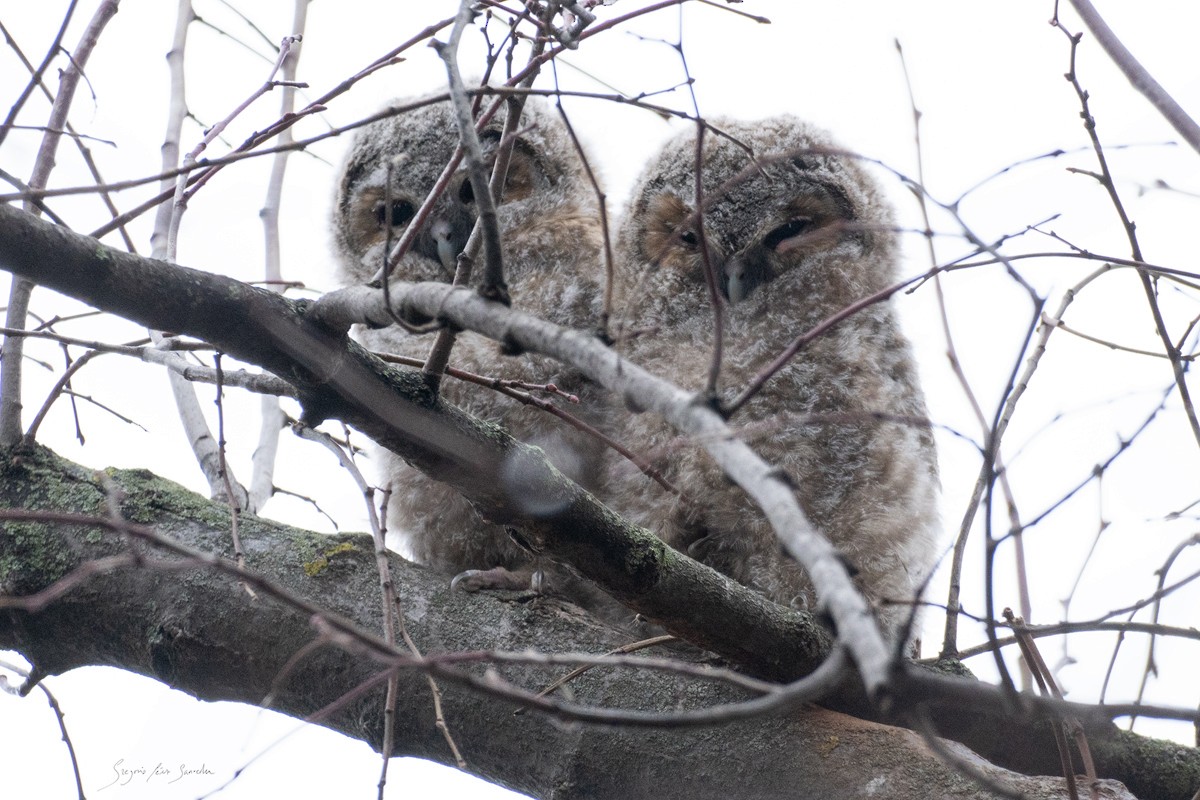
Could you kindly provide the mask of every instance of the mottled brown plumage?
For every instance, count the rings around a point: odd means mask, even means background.
[[[587,329],[598,327],[603,273],[597,199],[562,123],[546,105],[531,97],[522,116],[498,216],[507,281],[514,308],[534,313],[558,324]],[[334,234],[344,282],[368,281],[382,266],[391,218],[391,243],[398,240],[456,149],[458,134],[449,105],[439,102],[360,128],[348,153],[335,201]],[[393,490],[388,521],[414,559],[453,576],[461,588],[525,588],[544,573],[546,586],[580,599],[576,578],[567,570],[531,557],[504,529],[483,522],[469,503],[450,487],[431,480],[391,453],[381,452],[383,477]],[[441,385],[444,398],[480,418],[501,424],[519,439],[543,447],[553,464],[586,487],[594,488],[602,474],[600,443],[549,415],[483,387],[447,378]],[[392,272],[392,280],[451,280],[456,256],[465,243],[476,218],[476,207],[464,167],[457,173],[418,236],[415,247]],[[491,377],[554,385],[580,396],[582,404],[563,404],[569,412],[595,423],[603,407],[596,389],[575,372],[543,356],[502,356],[496,343],[472,332],[462,332],[453,351],[450,366]],[[411,335],[396,327],[360,332],[360,339],[372,349],[425,359],[434,337]],[[499,144],[504,110],[480,134],[489,158]]]
[[[716,121],[736,141],[708,132],[703,155],[703,243],[695,219],[695,135],[684,135],[669,143],[647,168],[629,206],[618,243],[619,350],[647,369],[699,393],[704,389],[712,356],[714,319],[703,254],[705,244],[727,325],[716,401],[728,402],[796,337],[840,310],[894,283],[897,257],[890,210],[878,186],[856,160],[838,152],[825,133],[786,115],[750,123]],[[938,480],[934,447],[915,365],[891,300],[866,306],[806,346],[729,423],[755,450],[786,472],[807,515],[857,570],[857,582],[891,631],[906,617],[907,606],[883,607],[882,600],[909,601],[933,565]],[[701,446],[677,437],[653,414],[631,417],[621,438],[640,445],[685,496],[673,497],[620,462],[613,462],[610,492],[616,506],[675,546],[782,604],[813,608],[817,599],[804,569],[784,554],[762,512],[723,474]]]

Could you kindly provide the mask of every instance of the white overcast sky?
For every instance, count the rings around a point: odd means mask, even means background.
[[[734,8],[773,19],[767,26],[695,3],[682,14],[684,45],[701,112],[750,119],[787,111],[829,127],[845,145],[910,176],[917,174],[911,108],[894,41],[902,42],[922,118],[926,184],[933,198],[947,202],[1008,165],[1062,148],[1067,154],[1017,167],[966,198],[959,209],[978,236],[990,241],[1061,214],[1044,227],[1096,253],[1130,255],[1114,214],[1094,181],[1068,168],[1094,169],[1067,70],[1067,38],[1048,24],[1054,3],[864,0],[852,3],[746,1]],[[1108,475],[1102,493],[1091,485],[1027,535],[1036,622],[1055,620],[1103,520],[1109,523],[1082,581],[1071,616],[1083,620],[1150,594],[1164,555],[1195,530],[1195,515],[1164,523],[1163,517],[1199,498],[1197,447],[1174,402]],[[184,799],[208,790],[199,783],[101,788],[115,765],[206,764],[223,779],[298,724],[248,707],[202,703],[137,676],[95,667],[46,681],[64,705],[90,797]],[[1171,381],[1167,364],[1057,334],[1005,443],[1019,510],[1029,520],[1060,497],[1136,428]],[[1077,65],[1148,261],[1194,271],[1196,199],[1181,192],[1141,191],[1161,180],[1183,191],[1200,192],[1200,157],[1190,151],[1121,76],[1086,33]],[[81,132],[118,144],[91,143],[105,177],[119,180],[158,172],[175,4],[162,0],[125,0],[89,64],[70,119]],[[207,491],[183,443],[162,376],[151,367],[107,359],[87,391],[147,427],[145,432],[85,410],[87,447],[79,447],[64,403],[43,425],[42,440],[65,456],[90,466],[145,466],[199,491]],[[434,20],[454,14],[456,1],[312,0],[298,74],[317,96]],[[953,274],[946,280],[955,344],[969,381],[989,417],[1018,357],[1033,306],[999,267]],[[194,199],[182,226],[179,263],[253,280],[262,276],[262,234],[259,219],[269,164],[266,159],[227,171]],[[271,749],[220,797],[373,797],[379,763],[367,746],[322,729],[306,727]],[[977,473],[979,429],[950,370],[933,293],[928,287],[898,301],[922,363],[932,417],[938,425],[948,544]],[[587,42],[559,68],[564,87],[609,92],[588,75],[631,94],[669,89],[683,80],[679,57],[664,41],[679,37],[680,13],[670,9]],[[1100,2],[1109,24],[1185,108],[1200,116],[1200,71],[1195,56],[1200,4]],[[291,160],[283,215],[284,276],[320,289],[332,287],[327,212],[344,140],[334,138]],[[53,718],[37,692],[27,700],[0,695],[0,797],[73,797],[73,783]],[[679,128],[643,111],[594,100],[567,100],[567,110],[603,171],[615,209],[657,143]],[[188,47],[188,106],[205,125],[223,117],[265,79],[268,65],[213,29],[195,24]],[[1159,349],[1135,278],[1118,275],[1098,281],[1072,308],[1067,322],[1080,330],[1138,348]],[[405,63],[366,80],[296,131],[300,137],[355,120],[390,98],[424,93],[443,82],[443,66],[430,49],[418,45]],[[366,529],[353,486],[307,445],[284,438],[276,483],[335,509],[348,529]],[[505,792],[407,758],[393,765],[388,797],[501,797]],[[39,60],[67,5],[59,0],[0,0],[0,19],[30,59]],[[1160,649],[1161,679],[1151,683],[1150,700],[1195,708],[1196,648],[1175,643]],[[1075,699],[1097,698],[1112,647],[1112,636],[1071,639],[1072,665],[1060,674]],[[1094,265],[1050,259],[1019,263],[1051,309]],[[229,402],[233,464],[247,466],[257,402],[233,397]],[[0,149],[0,167],[27,179],[40,134],[17,130]],[[272,41],[291,33],[291,2],[239,4]],[[1110,699],[1129,699],[1146,661],[1141,641],[1117,659]],[[236,143],[276,118],[278,100],[269,95],[234,122],[226,139]],[[24,85],[26,74],[10,49],[0,45],[0,115]],[[952,218],[940,213],[933,223],[940,262],[971,251]],[[83,232],[106,219],[94,198],[56,200],[54,207]],[[216,0],[195,0],[200,17],[249,42],[255,37]],[[279,498],[266,513],[322,531],[331,528],[299,501]],[[1200,595],[1193,589],[1169,600],[1163,621],[1194,626]],[[52,186],[89,183],[71,146],[63,142]],[[897,178],[884,176],[906,227],[920,226],[915,203]],[[982,558],[975,552],[965,574],[968,606],[981,610]],[[903,274],[917,274],[930,266],[922,237],[909,235]],[[26,408],[39,405],[55,376],[30,368]],[[1189,298],[1170,290],[1163,302],[1176,322],[1196,315]],[[1015,605],[1009,552],[1000,558],[999,603]],[[1048,237],[1031,233],[1010,246],[1013,252],[1063,249]],[[73,47],[96,2],[84,0],[64,42]],[[132,226],[140,252],[148,252],[150,214]],[[34,307],[52,314],[71,307],[42,291]],[[45,104],[38,99],[18,121],[32,126],[45,119]],[[642,3],[624,0],[597,12],[602,20],[630,11]],[[1186,738],[1190,727],[1151,725],[1139,729]],[[925,649],[937,648],[939,617],[929,615]],[[691,108],[685,91],[656,98],[679,109]],[[1194,572],[1200,560],[1188,552],[1172,575]],[[115,341],[140,335],[132,325],[108,327]],[[150,194],[137,189],[117,196],[124,209]],[[200,127],[187,125],[184,149],[198,142]],[[467,37],[463,53],[477,53],[478,38]],[[943,580],[930,595],[944,600]],[[1072,31],[1083,26],[1064,11]]]

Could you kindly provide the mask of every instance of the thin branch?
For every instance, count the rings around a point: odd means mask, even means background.
[[[46,400],[35,416],[23,438],[22,444],[29,447],[35,442],[38,429],[48,413],[55,400],[63,394],[72,377],[95,357],[104,353],[95,350],[85,354],[74,362],[63,374],[49,393]]]
[[[1004,617],[1013,629],[1024,660],[1042,694],[1049,694],[1058,699],[1062,699],[1062,695],[1050,671],[1042,659],[1031,638],[1024,635],[1024,620],[1013,615],[1011,609],[1004,608]],[[1062,767],[1062,772],[1071,800],[1079,800],[1073,760],[1065,739],[1064,725],[1056,722],[1052,724],[1052,730],[1058,750]]]
[[[58,89],[46,125],[47,129],[39,148],[28,185],[36,190],[45,187],[55,162],[55,155],[67,118],[83,70],[105,27],[117,11],[118,0],[102,0],[80,39],[68,66],[62,71]],[[22,360],[24,339],[6,337],[0,350],[0,447],[12,447],[22,438],[21,417]],[[15,279],[11,285],[5,327],[23,329],[34,284],[24,279]],[[26,210],[33,213],[38,210],[34,204],[26,204]],[[64,29],[74,6],[73,2],[63,23]],[[30,84],[36,84],[41,75],[35,75]]]
[[[277,399],[263,395],[260,405],[259,439],[251,460],[251,481],[248,493],[248,510],[257,514],[274,494],[274,466],[279,444],[279,437],[284,425],[284,415]],[[283,291],[279,221],[280,208],[282,203],[284,179],[290,150],[280,150],[274,157],[264,205],[259,214],[264,226],[265,254],[264,278],[272,288]],[[282,61],[281,78],[284,84],[281,93],[279,115],[284,118],[293,113],[295,104],[297,68],[302,47],[292,47]],[[309,0],[295,0],[291,32],[298,42],[305,32]],[[288,128],[281,132],[278,142],[281,147],[293,142],[292,129]]]
[[[918,187],[911,186],[921,212],[931,268],[936,269],[938,263],[931,225],[927,199],[921,131],[922,114],[917,105],[914,91],[901,44],[898,39],[894,42],[900,60],[912,113]],[[982,408],[962,368],[950,326],[945,294],[940,272],[934,271],[933,278],[943,336],[946,342],[948,361],[985,437],[988,433],[989,427]],[[974,513],[973,509],[963,522],[953,549],[947,606],[947,620],[943,637],[942,653],[952,652],[957,649],[957,629],[955,613],[959,607],[962,568],[966,541],[972,524]],[[1023,615],[1028,619],[1032,618],[1025,569],[1023,539],[1018,535],[1015,539],[1019,588]],[[999,450],[994,455],[1014,531],[1020,529],[1015,500],[1004,469]],[[1024,672],[1023,688],[1029,689],[1028,674]]]
[[[1130,621],[1118,622],[1087,621],[1078,621],[1025,626],[1025,635],[1035,638],[1094,632],[1098,633],[1119,632],[1124,634],[1141,633],[1200,641],[1200,629]],[[966,660],[991,651],[997,647],[1005,647],[1018,643],[1015,636],[997,638],[994,642],[985,642],[961,650],[951,655],[960,660]]]
[[[681,497],[682,492],[646,459],[580,418],[565,411],[553,403],[539,398],[526,391],[519,391],[514,385],[522,382],[489,377],[453,367],[447,367],[445,374],[457,379],[492,389],[521,403],[536,408],[552,415],[575,428],[597,439],[626,459],[665,490]],[[388,353],[378,352],[375,354],[385,361],[417,368],[423,367],[426,362],[420,359]],[[553,384],[535,387],[540,391],[559,390]],[[577,397],[571,402],[579,402]]]
[[[909,716],[908,721],[910,726],[919,733],[930,748],[945,763],[973,782],[987,789],[998,796],[1012,800],[1025,800],[1025,795],[1017,789],[997,780],[982,769],[973,761],[950,749],[939,736],[927,712],[919,711]]]
[[[249,137],[237,148],[237,152],[247,152],[278,135],[282,130],[295,124],[301,119],[325,110],[326,104],[375,72],[403,60],[399,54],[434,35],[453,22],[453,17],[432,24],[336,86],[287,119],[283,119]],[[629,21],[665,8],[678,5],[689,0],[660,0],[660,1],[591,27],[580,35],[581,41]],[[167,191],[156,196],[92,232],[91,236],[99,238],[171,197]],[[509,84],[516,85],[543,64],[561,53],[564,48],[558,47],[545,52],[524,70],[510,79]],[[189,178],[189,186],[208,180],[221,165],[212,162],[203,172]]]
[[[4,121],[0,126],[0,144],[4,141],[16,118],[38,85],[40,85],[43,77],[50,64],[59,54],[62,49],[62,42],[78,4],[78,0],[70,0],[66,10],[52,42],[47,48],[42,61],[32,73],[29,81],[11,107]]]
[[[348,90],[360,81],[379,70],[403,60],[398,54],[433,35],[453,20],[447,19],[428,27],[409,40],[373,62],[350,78],[346,79],[298,112],[251,136],[235,149],[239,153],[248,153],[260,144],[273,138],[302,119],[325,110],[327,102]],[[98,238],[171,198],[173,191],[168,189],[123,214],[119,218],[96,229],[91,235]],[[221,163],[213,161],[188,178],[188,186],[193,187],[209,179],[227,163],[237,159],[231,159]]]
[[[1069,69],[1065,76],[1075,91],[1080,104],[1084,127],[1091,141],[1100,170],[1097,179],[1108,193],[1111,203],[1125,230],[1131,249],[1132,258],[1141,262],[1143,258],[1134,223],[1129,218],[1110,172],[1104,150],[1098,135],[1096,121],[1090,110],[1089,95],[1078,79],[1076,61],[1081,34],[1070,34],[1056,17],[1052,22],[1061,30],[1070,42]],[[1172,341],[1159,307],[1155,288],[1148,273],[1139,269],[1139,275],[1157,332],[1170,361],[1181,401],[1195,440],[1200,446],[1200,422],[1185,380],[1185,372],[1179,349]],[[1079,11],[1091,10],[1096,24],[1103,26],[1103,21],[1084,0],[1072,1]],[[1120,44],[1108,31],[1114,45]]]
[[[232,507],[245,507],[248,503],[248,494],[225,462],[223,453],[209,427],[194,388],[177,370],[171,370],[167,376],[180,421],[197,463],[209,486],[211,497],[228,497]],[[170,78],[166,129],[161,150],[163,171],[170,170],[179,163],[183,123],[188,115],[186,99],[186,79],[184,65],[188,30],[195,17],[191,0],[179,0],[171,48],[167,57]],[[164,203],[157,208],[151,240],[152,257],[173,262],[176,257],[176,237],[183,210],[178,200],[186,184],[185,171],[173,182],[163,180],[160,188],[177,196],[176,204]],[[159,348],[172,349],[171,340],[160,331],[151,331],[151,339]],[[189,160],[184,158],[184,166],[188,166]]]
[[[461,0],[460,7],[447,43],[434,40],[431,44],[445,63],[451,100],[460,140],[464,151],[467,171],[478,214],[477,225],[481,231],[484,257],[484,274],[480,290],[486,298],[508,303],[509,298],[504,276],[500,234],[496,211],[496,199],[490,186],[481,144],[475,125],[465,87],[457,62],[457,54],[463,31],[474,15],[472,0]]]
[[[118,192],[177,177],[183,174],[232,164],[279,153],[308,149],[311,145],[419,107],[447,101],[450,94],[428,96],[401,106],[390,107],[352,122],[288,144],[246,151],[236,150],[223,156],[198,159],[192,166],[167,169],[150,176],[90,185],[33,189],[21,183],[13,183],[20,191],[13,193],[0,193],[0,202],[22,201],[108,192]],[[631,98],[621,95],[590,92],[509,87],[481,87],[468,90],[470,97],[498,96],[503,97],[534,96],[575,97],[630,105],[660,114],[694,122],[694,117],[689,113],[647,103],[640,97]],[[166,191],[121,217],[119,222],[126,222],[171,197],[173,182]],[[94,236],[101,237],[114,229],[111,225],[93,232]],[[491,117],[493,112],[482,115],[480,122]],[[455,160],[451,175],[461,161]],[[189,179],[189,185],[199,178],[194,176]]]
[[[365,479],[347,452],[328,435],[297,422],[292,431],[301,438],[320,444],[332,452],[357,485],[365,502],[374,545],[377,570],[379,574],[382,608],[383,636],[389,647],[395,648],[398,619],[402,619],[389,562],[384,528],[372,502],[374,491]],[[388,678],[387,692],[384,703],[384,731],[381,752],[383,763],[381,767],[380,791],[386,783],[387,766],[395,748],[395,714],[398,687],[395,674]],[[410,641],[410,650],[418,659],[421,654]]]
[[[504,278],[500,246],[500,235],[494,204],[501,201],[525,103],[523,95],[509,96],[505,102],[506,115],[490,178],[485,185],[486,203],[480,204],[477,184],[486,172],[486,165],[474,157],[479,144],[477,131],[498,108],[498,102],[476,123],[471,122],[472,115],[456,61],[458,45],[455,41],[452,49],[438,48],[438,52],[445,59],[450,80],[451,97],[460,131],[460,151],[467,160],[469,179],[479,212],[474,228],[458,258],[453,281],[453,285],[464,286],[469,284],[472,265],[483,241],[485,256],[485,272],[479,291],[483,297],[508,304],[510,297]],[[439,331],[422,370],[426,381],[435,389],[447,367],[457,334],[454,329],[446,327]],[[515,87],[521,89],[531,86],[539,71],[534,69]],[[530,64],[543,52],[546,42],[539,40],[534,46],[529,58]],[[487,247],[494,232],[497,245],[494,258]],[[462,132],[464,123],[470,127],[469,136],[476,145],[470,145]],[[491,210],[490,220],[485,211],[489,206]],[[463,0],[463,9],[467,6],[468,0]]]
[[[83,138],[92,138],[81,136],[70,123],[66,123],[65,130],[75,143],[78,151],[94,181],[101,186],[105,183],[90,150],[84,143]],[[54,95],[41,79],[41,75],[25,56],[1,21],[0,31],[5,37],[19,59],[29,72],[47,99],[53,103]],[[113,218],[117,217],[119,213],[109,191],[102,188],[98,191],[103,203]],[[118,228],[126,248],[131,252],[138,252],[125,225]],[[35,202],[38,208],[61,224],[64,224],[53,215],[39,202]],[[2,143],[4,130],[0,130],[0,141]],[[34,191],[25,185],[24,190]]]
[[[1146,98],[1184,139],[1194,149],[1200,152],[1200,127],[1133,56],[1109,27],[1089,0],[1070,0],[1071,4],[1105,51],[1130,82],[1132,86]]]

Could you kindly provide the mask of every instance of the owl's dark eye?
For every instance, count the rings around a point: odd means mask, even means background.
[[[389,225],[389,216],[390,216],[390,227],[397,227],[405,225],[414,217],[416,210],[412,203],[406,200],[397,200],[392,202],[389,215],[386,204],[380,202],[374,209],[377,223],[381,228]]]
[[[686,230],[679,234],[680,241],[686,246],[691,247],[696,247],[699,243],[699,239],[695,231],[690,230]]]
[[[811,218],[803,217],[798,217],[790,220],[770,231],[764,239],[764,245],[771,250],[775,250],[784,242],[807,232],[813,227],[814,222]]]
[[[474,195],[472,186],[470,180],[464,180],[461,185],[458,193],[459,199],[464,205],[468,205],[474,203]]]

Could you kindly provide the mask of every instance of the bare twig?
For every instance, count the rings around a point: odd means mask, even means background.
[[[1072,731],[1091,786],[1092,800],[1098,800],[1097,776],[1089,745],[1078,720],[1068,715],[1064,717],[1061,724],[1054,724],[1055,737],[1059,747],[1064,770],[1063,775],[1072,800],[1078,800],[1078,795],[1072,757],[1066,745],[1064,728]],[[1023,619],[1014,616],[1011,610],[1006,608],[1004,612],[1005,619],[1012,627],[1023,656],[1042,694],[1050,694],[1060,701],[1063,695],[1032,638],[1027,634]]]
[[[80,800],[84,800],[86,795],[83,789],[81,776],[73,742],[66,727],[65,716],[57,699],[43,681],[37,681],[36,685],[45,696],[56,718],[62,740],[66,746],[76,784],[77,795]],[[30,671],[12,663],[0,662],[0,669],[12,671],[21,677],[26,685],[32,685],[31,680],[33,676]],[[0,675],[0,687],[17,694],[22,692],[7,686],[6,676]]]
[[[1153,105],[1192,148],[1200,152],[1200,127],[1134,57],[1110,28],[1089,0],[1070,0],[1071,4],[1105,51],[1134,87]]]
[[[164,366],[180,375],[187,380],[214,384],[218,381],[214,369],[189,362],[171,351],[189,343],[178,340],[166,340],[159,346],[119,345],[75,338],[45,331],[0,328],[0,334],[13,337],[30,337],[50,339],[63,344],[81,346],[91,350],[128,356],[150,363]],[[244,389],[260,394],[295,397],[296,391],[292,385],[271,374],[249,372],[243,369],[223,372],[224,385]],[[189,348],[211,350],[211,346],[191,344]]]
[[[301,438],[318,443],[334,453],[343,469],[349,473],[361,492],[366,504],[380,580],[384,634],[384,641],[391,647],[396,647],[396,631],[400,631],[411,654],[419,659],[424,656],[407,632],[392,576],[386,541],[385,515],[377,513],[373,501],[374,491],[348,453],[330,436],[297,422],[292,431]],[[398,689],[394,673],[389,679],[384,711],[385,725],[383,746],[381,752],[384,762],[380,780],[381,788],[386,782],[387,763],[394,751],[395,731],[395,712]],[[461,768],[466,766],[448,727],[443,722],[441,729]],[[431,674],[428,678],[439,720],[441,717],[441,691]],[[386,511],[386,499],[379,507]]]
[[[1024,800],[1025,795],[1018,790],[994,778],[979,767],[976,762],[951,749],[938,735],[928,712],[921,710],[909,716],[909,725],[920,734],[930,749],[938,755],[940,759],[973,782],[987,789],[995,795],[1013,800]]]
[[[84,142],[85,137],[77,133],[74,127],[68,122],[65,127],[65,133],[72,138],[89,172],[96,183],[102,187],[105,183],[90,150]],[[0,32],[6,39],[19,59],[29,72],[47,99],[53,102],[54,95],[41,78],[41,73],[29,61],[0,21]],[[115,218],[120,215],[109,191],[101,187],[99,194],[109,213]],[[137,251],[129,232],[122,225],[119,230],[126,248],[131,252]],[[6,129],[0,127],[0,142],[2,142]],[[34,204],[46,214],[47,210],[41,203]],[[35,191],[26,186],[29,191]],[[61,220],[55,220],[62,224]]]
[[[22,440],[22,445],[30,445],[35,442],[38,429],[48,413],[53,403],[64,391],[73,376],[95,357],[102,354],[102,351],[94,350],[85,354],[75,361],[60,377],[32,421]]]
[[[445,374],[457,379],[492,389],[519,402],[539,409],[554,416],[573,427],[597,439],[632,463],[644,474],[670,493],[682,496],[681,491],[646,459],[598,429],[553,403],[534,396],[529,391],[522,391],[513,385],[521,382],[488,377],[453,367],[447,367]],[[382,359],[389,362],[419,368],[423,367],[426,362],[416,358],[387,353],[375,353]],[[535,387],[540,391],[559,390],[553,384]],[[573,402],[578,402],[578,398],[574,398]],[[523,388],[534,388],[527,385]]]
[[[108,22],[117,12],[118,0],[102,0],[80,39],[68,66],[62,72],[58,89],[46,125],[47,129],[40,146],[28,184],[35,189],[45,187],[54,164],[54,158],[83,69]],[[11,447],[21,439],[21,404],[23,337],[6,337],[0,351],[0,447]],[[34,283],[17,277],[11,285],[5,325],[10,328],[23,328]],[[38,210],[34,204],[27,204],[25,209],[35,214]],[[64,29],[74,6],[73,2],[63,24]],[[40,78],[40,73],[31,82],[30,91]]]
[[[474,15],[472,0],[462,0],[448,41],[444,43],[434,40],[431,44],[445,63],[452,105],[461,143],[464,150],[468,176],[478,212],[477,226],[481,229],[484,258],[484,276],[480,290],[486,298],[508,303],[508,293],[504,278],[500,235],[496,212],[496,199],[489,184],[481,143],[475,125],[465,87],[457,62],[457,52],[463,31]]]
[[[452,45],[439,47],[437,42],[433,43],[446,63],[455,115],[460,131],[460,149],[468,163],[468,173],[479,216],[458,260],[453,280],[454,285],[468,285],[472,266],[482,243],[485,255],[485,273],[479,291],[484,298],[507,304],[511,301],[504,278],[499,229],[494,204],[501,202],[525,100],[521,95],[511,96],[505,101],[506,115],[490,178],[485,183],[486,166],[483,162],[477,131],[497,109],[497,103],[475,124],[457,65],[457,39],[451,36]],[[423,370],[426,381],[436,389],[448,364],[457,333],[451,328],[443,328],[436,336]],[[529,88],[539,72],[535,67],[517,84],[517,88]],[[529,59],[530,65],[543,53],[545,42],[540,40],[535,43]],[[480,204],[480,185],[486,195],[484,204]],[[494,237],[496,244],[494,255],[488,248]],[[463,0],[462,9],[466,9],[469,0]],[[464,125],[470,128],[469,133],[464,133]],[[490,208],[490,217],[484,210]]]
[[[260,405],[261,414],[258,443],[252,456],[248,508],[253,513],[258,513],[274,493],[274,466],[279,444],[279,437],[284,425],[284,415],[276,398],[263,395]],[[281,150],[275,154],[268,184],[266,200],[260,214],[264,226],[265,256],[264,278],[272,288],[282,291],[283,279],[280,248],[279,214],[283,196],[284,179],[290,150]],[[301,47],[292,47],[282,61],[281,76],[283,84],[280,101],[280,118],[285,118],[294,111],[295,104],[297,68],[301,51]],[[295,0],[291,32],[298,40],[304,35],[309,0]],[[280,146],[290,145],[293,141],[292,128],[287,128],[280,133],[278,140]]]
[[[1094,632],[1144,633],[1160,636],[1167,636],[1200,641],[1200,629],[1130,621],[1116,622],[1089,621],[1063,622],[1025,627],[1024,634],[1034,639],[1052,636],[1064,636],[1068,634]],[[996,647],[1006,647],[1017,643],[1016,636],[1010,636],[972,646],[951,655],[962,661],[989,652]]]
[[[167,377],[183,429],[197,462],[209,485],[211,496],[228,498],[232,507],[245,507],[247,494],[224,460],[224,455],[209,427],[194,388],[177,370],[171,370]],[[166,130],[161,150],[163,171],[170,170],[178,164],[183,124],[187,116],[186,87],[184,64],[188,29],[195,17],[190,0],[179,0],[171,49],[167,56],[170,78],[170,89]],[[175,261],[175,238],[182,211],[180,206],[164,203],[157,208],[151,241],[152,257],[170,261]],[[162,181],[162,189],[166,192],[181,193],[186,180],[183,171],[175,182]],[[151,331],[151,339],[162,349],[172,349],[172,344],[161,332]]]
[[[611,340],[609,329],[609,320],[612,313],[613,293],[615,284],[614,260],[607,207],[607,195],[603,190],[565,110],[562,105],[561,94],[555,94],[555,106],[582,164],[589,182],[596,196],[600,227],[602,232],[605,274],[604,295],[599,326],[601,337],[605,340]],[[557,60],[552,63],[556,89],[558,88]]]
[[[164,181],[189,173],[280,153],[308,149],[312,144],[347,133],[385,118],[398,115],[418,107],[449,100],[449,94],[439,94],[425,97],[401,106],[390,107],[347,124],[287,144],[252,150],[236,150],[223,156],[198,159],[194,165],[167,169],[150,176],[90,185],[34,189],[22,183],[13,182],[20,191],[13,193],[0,193],[0,202],[21,201],[39,201],[47,198],[124,191],[158,181]],[[695,121],[692,114],[645,102],[644,96],[630,98],[622,95],[578,91],[539,89],[502,86],[481,86],[467,91],[474,99],[486,96],[552,96],[575,97],[630,105],[670,117]],[[126,222],[167,199],[174,186],[172,182],[164,193],[113,221],[120,223]],[[460,165],[461,154],[456,154],[452,169],[447,174],[447,180]],[[100,237],[115,229],[110,225],[91,234]],[[480,123],[494,115],[494,109],[481,115]],[[189,181],[189,186],[195,179],[194,175]]]
[[[667,643],[678,641],[676,637],[669,635],[662,635],[624,645],[604,654],[606,658],[614,655],[625,654]],[[587,664],[576,668],[539,691],[538,695],[543,696],[553,693],[563,686],[601,664]],[[517,714],[523,713],[525,709],[517,709]]]
[[[280,48],[280,53],[266,80],[224,118],[209,128],[196,146],[184,156],[183,163],[184,167],[194,165],[200,153],[204,151],[210,143],[217,140],[230,123],[239,116],[259,98],[273,89],[284,85],[275,78],[294,46],[299,43],[299,36],[285,37]],[[206,174],[192,186],[182,177],[176,182],[171,223],[168,231],[167,252],[169,260],[174,260],[176,255],[176,242],[182,215],[190,198],[205,184],[211,172]]]
[[[218,351],[214,357],[214,367],[217,378],[214,401],[217,411],[217,451],[219,467],[219,473],[224,491],[224,496],[230,508],[230,533],[236,562],[240,568],[245,566],[245,553],[242,547],[239,528],[240,524],[240,512],[246,505],[245,489],[237,485],[235,492],[235,483],[232,478],[227,458],[224,417],[224,387],[223,372],[221,364],[222,354]],[[246,590],[253,597],[253,590],[246,585]]]
[[[901,63],[912,112],[915,150],[917,162],[917,184],[910,187],[921,211],[931,268],[935,270],[938,263],[925,188],[924,155],[921,136],[921,122],[922,114],[917,105],[903,50],[899,40],[894,42]],[[947,349],[946,354],[958,382],[985,437],[990,430],[981,406],[962,368],[950,326],[945,294],[940,271],[934,271],[933,280],[943,335]],[[957,627],[953,616],[959,607],[962,567],[966,541],[973,522],[974,509],[964,520],[954,547],[951,561],[950,590],[947,602],[947,620],[941,653],[954,652],[957,648]],[[1023,539],[1016,535],[1018,581],[1023,615],[1028,619],[1032,618],[1025,569]],[[1015,532],[1021,530],[1013,493],[1007,479],[998,448],[995,455],[997,469],[1010,513],[1010,521]],[[1023,688],[1029,689],[1028,673],[1023,673]]]
[[[54,39],[47,48],[42,61],[35,70],[31,71],[31,78],[11,107],[4,121],[0,126],[0,144],[4,141],[16,118],[38,85],[40,85],[43,77],[50,64],[59,54],[62,49],[62,41],[78,4],[78,0],[70,0]]]
[[[236,148],[236,152],[247,153],[262,143],[270,140],[302,119],[325,110],[326,103],[348,90],[357,83],[377,71],[403,60],[398,54],[429,38],[453,20],[447,19],[426,28],[407,41],[367,66],[294,114],[253,135]],[[91,235],[98,238],[171,198],[174,190],[166,190],[110,222],[93,231]],[[188,186],[193,187],[209,179],[226,164],[239,159],[229,159],[220,163],[213,161],[188,178]]]
[[[1200,546],[1200,532],[1181,542],[1174,548],[1157,572],[1158,577],[1157,588],[1151,614],[1152,622],[1157,623],[1160,615],[1162,595],[1164,591],[1168,574],[1178,557],[1188,548]],[[1155,657],[1157,639],[1155,633],[1151,633],[1147,654],[1147,662],[1143,671],[1137,694],[1136,701],[1140,704],[1144,698],[1151,674],[1157,674],[1157,667]],[[1131,727],[1136,717],[1131,717],[1130,722]]]
[[[432,24],[330,90],[290,117],[254,134],[237,147],[237,152],[247,152],[278,135],[282,130],[295,124],[301,119],[325,110],[326,104],[375,72],[403,60],[399,54],[434,35],[454,21],[452,17]],[[665,8],[678,5],[689,0],[661,0],[650,5],[593,26],[581,34],[580,40],[586,39],[629,21]],[[169,198],[171,192],[163,192],[94,231],[89,235],[98,238],[137,217]],[[558,55],[564,48],[552,48],[511,79],[510,84],[518,84],[543,64]],[[188,180],[189,187],[206,180],[223,165],[214,161],[199,174],[192,175]]]
[[[1065,76],[1074,89],[1080,104],[1084,127],[1092,143],[1100,171],[1095,177],[1105,189],[1126,233],[1131,249],[1132,259],[1143,261],[1140,244],[1133,223],[1127,214],[1108,166],[1104,150],[1098,135],[1096,121],[1090,110],[1089,96],[1080,83],[1076,69],[1076,61],[1081,34],[1071,34],[1056,17],[1051,23],[1061,30],[1070,42],[1069,69]],[[1185,370],[1180,351],[1170,337],[1158,303],[1156,291],[1150,276],[1147,272],[1139,270],[1139,275],[1155,326],[1165,352],[1170,360],[1181,402],[1196,441],[1200,446],[1200,422],[1185,380]],[[1084,0],[1072,1],[1078,10],[1091,8]],[[1095,23],[1103,27],[1103,20],[1092,10]],[[1112,42],[1119,46],[1119,41],[1112,37]]]

